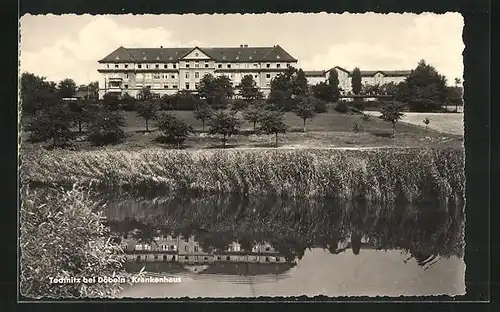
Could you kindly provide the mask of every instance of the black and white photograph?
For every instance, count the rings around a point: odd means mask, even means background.
[[[461,13],[335,14],[325,13],[90,15],[65,14],[23,15],[19,22],[19,152],[20,156],[19,263],[19,291],[23,297],[33,299],[170,299],[308,297],[460,296],[465,294],[465,190],[463,20]]]

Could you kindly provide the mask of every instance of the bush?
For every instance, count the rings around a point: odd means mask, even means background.
[[[50,297],[57,298],[110,297],[121,289],[120,283],[66,283],[56,284],[50,283],[50,278],[76,278],[104,276],[108,277],[115,276],[125,279],[127,276],[122,266],[123,260],[121,248],[112,242],[109,228],[102,223],[101,212],[94,212],[99,206],[90,200],[88,194],[76,189],[66,192],[52,190],[36,191],[26,188],[21,193],[22,201],[20,215],[20,246],[21,244],[20,290],[23,295],[32,298]]]
[[[319,99],[317,99],[314,104],[315,108],[315,112],[318,113],[323,113],[327,112],[327,102]]]
[[[341,100],[342,101],[338,101],[337,106],[336,104],[335,110],[340,113],[347,113],[349,111],[349,107],[347,101]]]
[[[170,113],[162,113],[158,119],[158,129],[161,133],[163,137],[163,142],[170,144],[175,144],[179,146],[186,140],[190,133],[193,133],[193,128],[182,120],[175,116]]]
[[[117,143],[122,140],[125,136],[124,132],[122,128],[125,124],[123,115],[117,112],[112,112],[104,110],[97,113],[93,121],[90,123],[89,128],[88,140],[95,145],[102,145],[113,144]]]
[[[234,99],[231,106],[231,110],[236,111],[240,111],[244,110],[249,106],[248,102],[242,99]]]
[[[137,100],[133,97],[131,96],[127,93],[126,93],[122,96],[121,101],[121,103],[123,110],[128,111],[135,111],[137,108]]]
[[[74,136],[71,130],[71,124],[74,119],[68,107],[62,104],[58,104],[47,108],[36,113],[30,124],[28,125],[27,130],[31,132],[29,139],[34,142],[43,142],[51,140],[51,147],[65,147],[70,145],[70,143]]]

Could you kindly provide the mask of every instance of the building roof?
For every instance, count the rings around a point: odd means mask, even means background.
[[[318,76],[325,77],[325,71],[304,71],[305,75],[308,77],[313,77]]]
[[[377,73],[381,72],[384,76],[395,77],[407,76],[411,74],[411,70],[363,70],[361,71],[360,71],[362,76],[365,77],[369,77],[373,76]],[[352,75],[352,71],[349,71],[339,66],[335,66],[335,67],[329,69],[325,72],[330,72],[331,70],[336,69],[343,71],[347,73],[348,73],[350,77]]]
[[[205,48],[201,47],[175,48],[126,48],[121,46],[104,58],[97,62],[102,63],[114,63],[137,62],[163,62],[177,62],[194,50],[198,49],[214,60],[221,62],[237,62],[270,61],[297,62],[298,61],[282,48],[278,45],[271,47],[249,47],[245,46],[235,47],[219,47]]]

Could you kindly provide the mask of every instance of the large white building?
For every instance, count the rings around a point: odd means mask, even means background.
[[[248,47],[248,45],[240,45],[240,47],[222,48],[202,48],[198,47],[184,48],[128,48],[120,47],[99,61],[99,67],[98,71],[101,75],[99,94],[100,99],[105,93],[112,92],[122,94],[127,93],[132,96],[136,96],[143,87],[149,87],[152,92],[160,94],[173,94],[180,90],[196,90],[202,77],[206,74],[211,74],[215,76],[227,75],[236,87],[245,75],[252,75],[257,84],[265,94],[269,93],[271,80],[289,67],[297,67],[297,60],[278,45],[271,47]]]
[[[404,81],[410,74],[412,70],[372,70],[368,71],[361,71],[362,81],[362,85],[380,85],[392,82],[396,84]],[[343,90],[341,94],[349,94],[352,90],[351,80],[352,78],[352,72],[338,66],[337,66],[327,70],[317,71],[305,71],[307,79],[310,85],[315,85],[321,82],[327,81],[331,71],[334,70],[337,72],[339,81],[339,87]]]

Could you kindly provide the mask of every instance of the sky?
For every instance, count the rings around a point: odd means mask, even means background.
[[[454,79],[463,77],[463,62],[462,53],[464,46],[462,39],[463,19],[459,13],[387,14],[366,13],[362,14],[329,14],[325,13],[313,14],[292,13],[288,14],[269,14],[183,15],[43,15],[24,15],[20,20],[20,72],[28,71],[56,82],[71,77],[78,85],[98,80],[97,61],[103,58],[120,46],[131,48],[180,47],[237,47],[243,44],[256,47],[279,45],[299,61],[298,67],[307,70],[321,70],[339,66],[349,70],[358,67],[362,70],[388,70],[415,69],[419,60],[424,59],[446,77],[449,84],[454,84]]]

